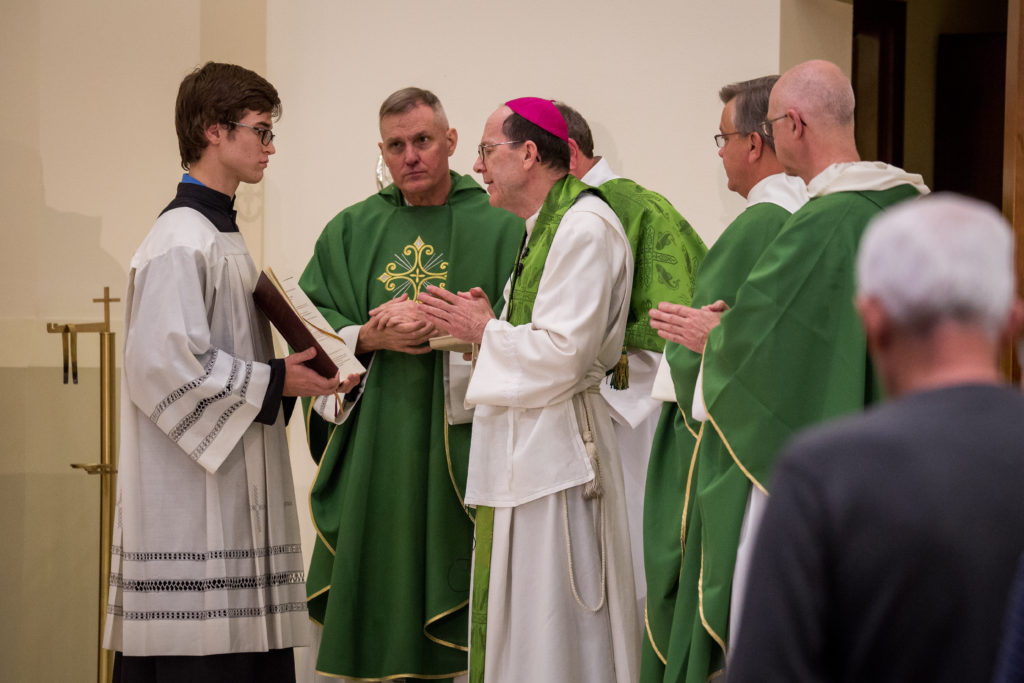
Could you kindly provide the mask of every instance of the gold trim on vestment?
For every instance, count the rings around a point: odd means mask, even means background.
[[[455,481],[450,452],[447,407],[444,405],[444,415],[443,428],[445,452],[449,476],[454,490],[460,504],[470,521],[475,524],[475,520],[469,511]],[[424,625],[423,632],[426,637],[437,644],[462,651],[469,652],[469,646],[461,646],[438,638],[426,631],[430,625],[448,616],[469,605],[468,597],[464,602],[448,610],[429,619]]]
[[[332,584],[329,584],[323,588],[315,593],[307,597],[306,600],[307,602],[311,601],[322,594],[330,590]]]
[[[646,600],[645,602],[644,613],[644,621],[646,628],[647,637],[653,651],[656,655],[663,665],[667,665],[667,661],[665,657],[661,652],[654,641],[654,639],[649,620]]]
[[[688,472],[684,496],[684,509],[681,517],[680,540],[681,553],[680,558],[680,584],[681,582],[683,562],[685,555],[686,529],[688,518],[688,512],[692,481],[692,477],[699,447],[705,424],[702,421],[699,433],[694,433],[687,423],[686,427],[695,438],[696,442],[692,454]],[[667,665],[667,660],[656,645],[648,617],[647,606],[645,602],[644,617],[648,638],[653,650],[663,665]],[[684,412],[679,408],[685,423],[686,417]]]
[[[409,673],[395,674],[383,677],[364,678],[341,674],[335,674],[321,671],[317,669],[315,673],[319,675],[332,678],[345,679],[356,681],[372,683],[373,682],[394,680],[408,678],[427,680],[434,680],[450,678],[454,678],[468,673],[468,669],[453,673],[447,674],[433,675]]]
[[[317,467],[315,475],[311,484],[309,493],[307,499],[309,510],[311,520],[318,537],[324,544],[332,555],[336,555],[336,551],[326,539],[318,525],[312,507],[312,494],[318,480],[320,472],[327,450],[332,442],[339,425],[334,425],[323,451],[317,463]],[[311,398],[310,403],[310,411],[312,411],[313,401]],[[307,442],[309,442],[309,432],[307,427]]]
[[[724,673],[724,669],[719,669],[711,674],[707,677],[706,682],[709,682],[716,678],[721,677]]]
[[[460,504],[470,521],[475,524],[475,519],[464,502],[464,498],[459,489],[455,480],[450,452],[448,422],[447,407],[445,404],[444,409],[443,431],[445,452],[448,471],[453,488]]]
[[[466,652],[469,652],[469,646],[461,646],[438,638],[431,634],[427,631],[428,627],[446,617],[469,605],[470,600],[468,598],[458,605],[429,619],[423,626],[423,634],[429,639],[437,644],[454,649]]]
[[[697,436],[690,463],[687,478],[684,496],[684,508],[681,520],[680,539],[681,549],[683,554],[680,559],[685,555],[686,529],[688,518],[689,501],[691,492],[692,482],[692,477],[697,459],[699,447],[702,439],[705,424],[702,423],[700,431]],[[680,566],[682,567],[682,561]]]
[[[700,572],[698,582],[698,599],[699,613],[702,624],[708,633],[720,647],[723,653],[724,658],[727,654],[726,645],[721,636],[717,634],[707,621],[704,613],[703,598],[703,543],[701,549]]]
[[[688,513],[693,473],[704,428],[704,423],[702,423],[699,433],[695,434],[696,442],[694,447],[688,472],[684,498],[684,509],[681,517],[680,536],[680,543],[681,551],[680,560],[679,581],[681,585],[683,565],[685,558],[686,528],[688,519]],[[645,602],[645,623],[647,628],[648,638],[653,650],[664,666],[668,662],[656,645],[647,614],[647,607]]]
[[[698,434],[694,432],[688,423],[687,417],[686,413],[681,406],[677,402],[677,407],[684,420],[684,425],[689,433],[695,438],[698,438]]]
[[[462,508],[471,522],[475,524],[475,519],[470,513],[459,490],[455,480],[450,453],[447,406],[443,406],[443,428],[445,453],[449,476],[455,493]],[[469,598],[458,605],[427,620],[423,627],[423,634],[430,640],[442,646],[468,652],[469,646],[463,646],[440,639],[428,632],[429,626],[469,605]]]
[[[741,471],[749,480],[756,487],[767,496],[770,495],[765,486],[762,485],[746,468],[735,453],[721,429],[709,411],[708,418],[712,424],[734,461]]]
[[[749,479],[751,483],[767,496],[769,495],[767,490],[747,469],[740,460],[733,450],[726,437],[704,402],[703,393],[703,387],[701,387],[701,400],[704,405],[705,412],[708,416],[708,421],[711,422],[730,455],[743,474]],[[702,354],[701,367],[701,371],[704,363],[704,358]]]

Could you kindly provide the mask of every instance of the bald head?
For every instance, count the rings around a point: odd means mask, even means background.
[[[807,184],[831,164],[859,161],[854,135],[854,95],[850,81],[835,64],[820,60],[814,60],[797,65],[783,74],[772,89],[769,101],[769,119],[778,159],[788,174],[800,176]]]
[[[795,66],[783,74],[773,88],[772,98],[782,110],[793,108],[798,109],[808,123],[853,129],[855,100],[851,83],[844,73],[833,63],[821,60],[812,60]]]

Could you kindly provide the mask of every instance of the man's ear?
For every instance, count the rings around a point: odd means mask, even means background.
[[[523,143],[521,150],[524,168],[529,169],[532,165],[541,162],[536,144],[532,140],[528,140]]]
[[[855,308],[861,320],[869,350],[874,352],[885,349],[890,343],[892,329],[888,315],[881,303],[877,298],[859,295],[854,300]]]
[[[760,135],[755,132],[747,133],[748,153],[748,161],[751,163],[755,163],[761,158],[763,150],[764,143]]]
[[[799,112],[795,109],[792,108],[786,111],[788,125],[793,126],[793,134],[795,138],[801,138],[806,126]]]
[[[454,128],[450,128],[445,132],[445,137],[448,147],[447,155],[450,157],[454,154],[457,146],[458,136],[457,130]]]
[[[579,163],[580,151],[577,143],[574,139],[570,138],[568,139],[569,153],[569,170],[572,175],[579,177],[577,174],[577,170],[579,167]]]
[[[208,125],[204,130],[204,135],[209,145],[218,145],[226,139],[227,128],[218,123]]]
[[[1022,326],[1024,326],[1024,302],[1019,298],[1015,298],[1012,305],[1005,325],[1000,338],[1000,344],[1014,344],[1020,335]]]

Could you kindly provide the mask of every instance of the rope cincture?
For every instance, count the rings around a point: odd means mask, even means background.
[[[591,500],[603,496],[603,486],[600,465],[589,411],[585,395],[581,397],[582,414],[584,422],[583,429],[581,434],[584,444],[594,475],[593,479],[584,485],[583,494],[584,500]]]
[[[568,512],[567,491],[562,490],[563,518],[566,542],[568,577],[574,598],[581,608],[590,612],[597,612],[603,608],[606,598],[607,563],[605,534],[606,518],[604,505],[602,479],[588,404],[585,391],[580,397],[584,424],[581,435],[594,472],[594,478],[583,486],[582,496],[584,500],[598,500],[600,522],[599,529],[599,538],[601,561],[601,580],[600,599],[597,605],[593,607],[586,605],[580,595],[576,585]],[[598,391],[595,386],[587,391]]]
[[[601,577],[600,599],[597,605],[592,607],[585,604],[579,593],[576,585],[568,514],[567,493],[565,489],[562,493],[564,527],[566,536],[566,546],[568,565],[568,573],[570,585],[574,598],[581,608],[592,613],[596,613],[604,607],[606,596],[607,565],[605,535],[605,514],[603,500],[598,501],[600,520]]]

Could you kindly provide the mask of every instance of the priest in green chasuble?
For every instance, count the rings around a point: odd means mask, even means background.
[[[801,178],[785,174],[775,155],[772,138],[758,131],[758,124],[766,118],[770,91],[779,76],[769,76],[724,86],[719,93],[723,106],[718,135],[714,136],[730,190],[747,199],[746,207],[715,241],[699,269],[691,306],[665,301],[652,311],[652,328],[666,339],[685,339],[693,346],[703,346],[710,325],[718,316],[706,308],[720,301],[730,307],[756,261],[787,219],[807,201],[806,186]],[[691,594],[679,592],[686,519],[691,510],[696,444],[704,423],[694,418],[692,407],[702,354],[668,340],[665,347],[672,350],[671,376],[664,362],[658,376],[668,384],[662,390],[660,381],[653,394],[665,401],[650,457],[644,513],[644,544],[649,589],[645,617],[645,638],[642,654],[641,681],[648,683],[664,681],[675,609],[692,603]]]
[[[772,87],[767,117],[758,130],[774,139],[777,157],[787,173],[805,180],[810,200],[790,217],[754,265],[730,307],[715,306],[704,346],[683,336],[672,340],[682,343],[665,351],[670,367],[683,367],[690,352],[703,353],[694,396],[677,395],[681,408],[690,400],[704,422],[698,439],[685,527],[680,583],[665,658],[664,680],[701,683],[727,669],[729,645],[741,625],[730,607],[743,597],[743,586],[734,580],[734,572],[746,566],[771,485],[771,474],[779,448],[797,429],[836,416],[859,411],[880,394],[854,305],[853,265],[860,237],[870,218],[886,207],[928,192],[920,176],[880,162],[861,162],[854,141],[854,95],[849,80],[834,63],[813,60],[793,67]]]
[[[429,284],[455,291],[478,287],[496,302],[514,262],[525,229],[522,219],[489,205],[486,192],[472,179],[448,170],[458,139],[435,95],[426,90],[406,88],[391,95],[380,108],[381,152],[395,183],[341,212],[325,227],[299,283],[342,338],[354,348],[368,368],[363,384],[338,404],[335,396],[314,402],[308,428],[311,453],[319,465],[309,498],[317,536],[307,583],[309,615],[323,626],[315,671],[328,676],[358,680],[450,678],[467,672],[469,587],[474,513],[463,505],[472,414],[463,407],[470,366],[461,355],[431,350],[427,339],[440,333],[419,314],[418,298]]]

